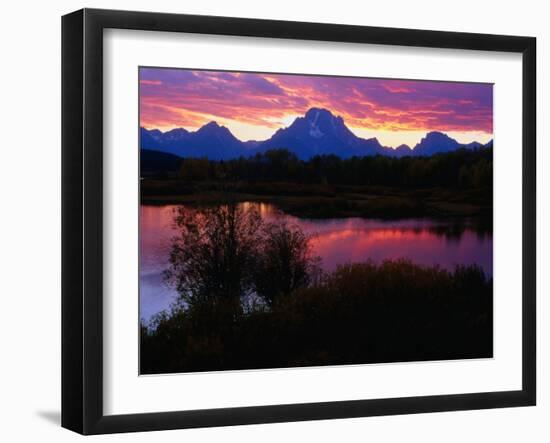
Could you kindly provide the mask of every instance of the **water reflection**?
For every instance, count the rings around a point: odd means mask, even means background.
[[[418,264],[435,265],[450,269],[457,264],[477,264],[492,276],[492,234],[491,227],[472,220],[451,222],[426,219],[380,220],[357,218],[331,219],[302,219],[283,213],[269,203],[241,203],[245,208],[253,204],[266,222],[279,222],[284,221],[298,225],[305,233],[313,236],[312,243],[315,254],[322,258],[322,266],[325,271],[332,271],[338,264],[368,260],[381,261],[385,259],[405,257]],[[156,313],[169,307],[176,297],[176,292],[164,284],[162,274],[168,264],[168,256],[175,231],[173,224],[174,211],[178,206],[140,206],[140,316],[146,320]]]

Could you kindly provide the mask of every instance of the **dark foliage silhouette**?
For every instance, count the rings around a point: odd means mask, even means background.
[[[189,305],[210,304],[221,299],[238,307],[242,298],[254,294],[262,298],[267,305],[271,306],[277,297],[289,294],[296,289],[308,286],[320,272],[317,262],[321,259],[312,255],[309,239],[298,227],[285,224],[264,223],[255,206],[244,207],[236,204],[223,205],[194,209],[179,207],[174,219],[178,234],[173,240],[170,256],[170,266],[165,272],[165,279],[176,288],[182,301]]]
[[[217,161],[204,158],[186,158],[180,160],[179,178],[185,181],[225,180],[230,181],[265,182],[323,183],[347,185],[372,185],[406,187],[445,187],[467,189],[492,186],[493,146],[474,149],[460,149],[447,153],[436,154],[430,157],[409,157],[395,158],[383,156],[367,156],[344,159],[335,155],[318,155],[306,161],[300,159],[290,151],[283,149],[274,149],[259,153],[252,157]]]
[[[272,306],[275,301],[280,297],[289,295],[294,291],[302,287],[307,287],[320,275],[319,258],[313,257],[308,237],[297,227],[283,224],[268,224],[264,227],[254,268],[253,286],[256,293],[265,300],[268,306]]]
[[[452,272],[435,267],[422,267],[402,259],[377,264],[371,262],[343,265],[316,284],[301,288],[279,298],[272,306],[228,316],[224,304],[195,305],[187,309],[175,306],[171,312],[159,315],[149,326],[141,326],[141,373],[155,373],[350,364],[491,357],[493,352],[492,337],[492,283],[478,266],[458,267]]]
[[[261,223],[260,214],[253,208],[245,209],[235,204],[223,205],[223,206],[192,209],[180,207],[175,217],[175,222],[180,235],[174,239],[170,256],[170,266],[165,275],[167,280],[175,286],[182,299],[189,304],[197,304],[206,302],[212,299],[220,298],[237,302],[241,296],[246,295],[250,288],[255,255],[259,247]]]

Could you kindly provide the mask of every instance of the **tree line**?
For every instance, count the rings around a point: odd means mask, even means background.
[[[190,158],[182,160],[179,172],[179,178],[184,181],[235,181],[258,182],[291,182],[311,184],[356,185],[376,185],[398,187],[444,187],[468,189],[490,187],[493,181],[493,147],[474,149],[460,149],[449,153],[439,154],[428,157],[411,157],[395,158],[384,156],[369,156],[344,159],[334,155],[320,155],[307,160],[301,160],[293,153],[285,149],[276,149],[257,154],[251,157],[216,161],[203,158]]]

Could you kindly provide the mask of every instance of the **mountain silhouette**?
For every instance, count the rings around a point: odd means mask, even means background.
[[[140,148],[168,153],[183,157],[205,157],[212,160],[224,160],[241,157],[247,157],[272,149],[287,149],[303,160],[307,160],[317,155],[336,155],[342,158],[382,155],[393,157],[416,156],[429,156],[439,153],[450,152],[461,148],[476,149],[493,143],[491,141],[486,145],[476,142],[462,144],[442,132],[430,132],[413,148],[403,144],[395,148],[382,146],[376,138],[365,139],[357,136],[347,127],[342,117],[333,115],[329,110],[318,108],[310,108],[303,117],[297,117],[289,127],[278,129],[269,139],[262,141],[241,141],[234,136],[229,129],[212,121],[193,132],[178,128],[163,133],[157,129],[148,130],[140,127]]]
[[[419,156],[430,156],[437,153],[444,153],[456,150],[463,146],[454,139],[443,133],[435,131],[433,132],[429,132],[414,148],[414,153]]]
[[[214,160],[221,160],[235,158],[244,155],[244,144],[239,140],[225,127],[219,125],[215,122],[210,122],[194,132],[190,132],[182,128],[179,128],[163,133],[157,130],[150,131],[144,128],[140,128],[140,143],[141,149],[155,150],[176,155],[180,157],[193,157],[198,158],[205,157]]]
[[[289,127],[280,129],[269,139],[259,144],[257,148],[260,151],[277,148],[285,148],[290,150],[302,159],[308,159],[316,155],[335,154],[343,158],[348,158],[354,156],[363,156],[381,154],[385,151],[376,138],[366,140],[358,137],[349,130],[341,117],[336,117],[328,110],[316,108],[312,108],[302,117],[297,118]]]

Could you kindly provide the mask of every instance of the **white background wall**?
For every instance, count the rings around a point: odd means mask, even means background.
[[[0,438],[5,442],[34,441],[74,441],[84,438],[59,427],[60,397],[60,15],[82,7],[127,9],[385,26],[537,36],[538,41],[539,257],[539,403],[538,407],[328,421],[135,434],[95,437],[94,441],[118,441],[157,442],[172,441],[223,442],[366,441],[478,442],[485,441],[512,442],[550,442],[550,384],[545,377],[550,371],[548,303],[544,296],[550,291],[549,236],[539,229],[550,220],[549,181],[543,174],[550,171],[549,156],[543,152],[545,125],[550,119],[550,94],[542,79],[550,75],[550,31],[545,2],[535,0],[486,2],[466,0],[460,2],[395,0],[383,2],[340,0],[336,2],[281,0],[274,1],[208,0],[189,2],[129,0],[24,2],[11,0],[3,3],[0,45],[0,193],[2,206],[0,222]]]

